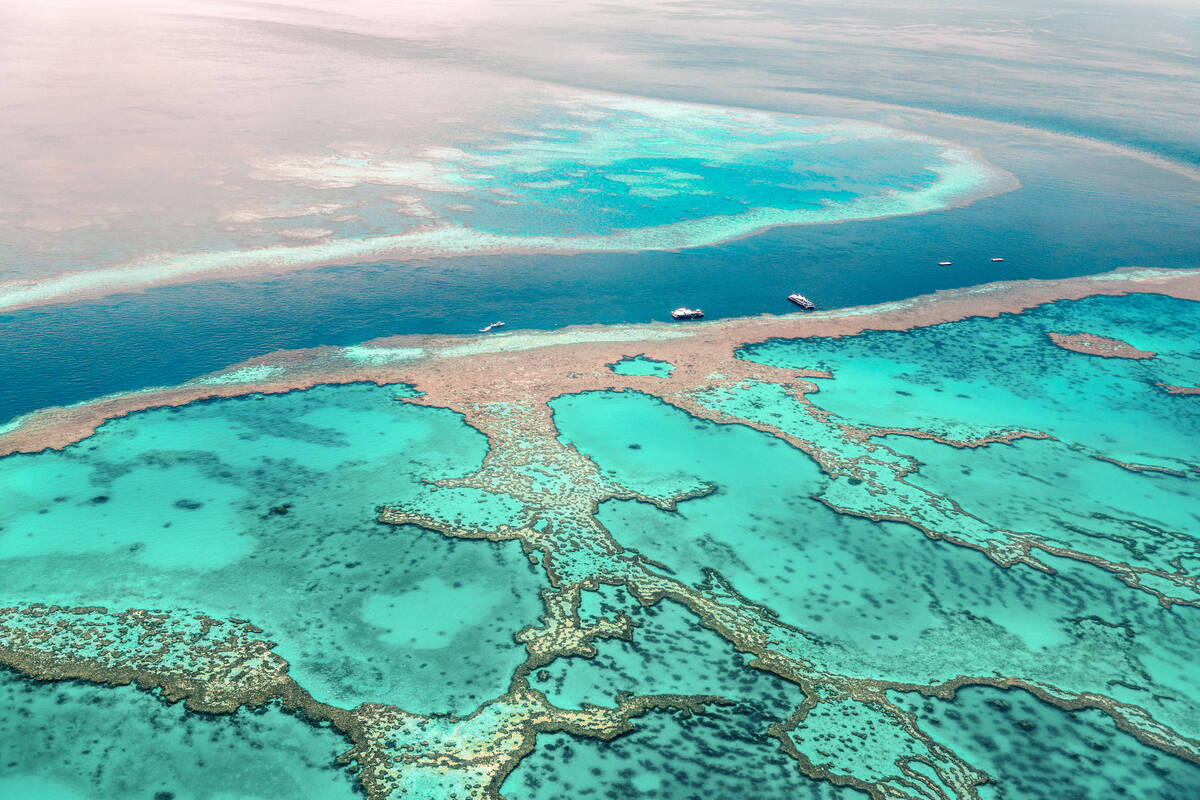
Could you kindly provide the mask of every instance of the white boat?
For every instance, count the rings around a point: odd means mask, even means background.
[[[992,257],[990,260],[995,263],[1002,262],[1006,259],[999,257]]]
[[[940,261],[939,260],[938,265],[944,267],[953,265],[951,261]]]
[[[809,310],[815,309],[815,304],[802,294],[795,293],[788,295],[788,300],[789,300],[804,309]]]
[[[703,312],[699,309],[692,309],[684,307],[680,307],[670,312],[673,319],[678,320],[683,320],[700,319],[704,317]]]
[[[488,332],[495,328],[502,327],[506,324],[502,321],[496,321],[482,329],[480,329],[480,332]]]

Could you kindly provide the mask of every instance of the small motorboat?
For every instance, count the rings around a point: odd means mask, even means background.
[[[1003,262],[1005,259],[1001,257],[993,257],[989,260],[994,263]]]
[[[802,294],[796,293],[788,295],[788,300],[803,308],[801,309],[811,310],[815,309],[815,304]]]
[[[484,328],[479,330],[482,332],[488,332],[496,328],[505,326],[505,322],[501,321],[497,321],[490,324]]]
[[[952,265],[952,261],[938,261],[938,266],[946,267]]]
[[[699,309],[692,309],[684,307],[680,307],[670,312],[673,319],[678,320],[689,320],[700,319],[704,317],[703,312]]]

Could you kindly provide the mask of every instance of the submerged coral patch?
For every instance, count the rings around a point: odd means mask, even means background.
[[[0,460],[0,605],[31,600],[117,608],[187,608],[251,619],[270,632],[293,675],[319,700],[353,706],[368,700],[403,703],[408,709],[468,711],[505,688],[521,654],[510,643],[514,631],[537,617],[539,577],[514,543],[457,547],[448,539],[383,528],[372,521],[377,505],[426,492],[425,479],[477,466],[486,451],[485,439],[451,412],[395,402],[396,388],[356,384],[254,399],[250,397],[150,411],[113,421],[87,442],[69,449]],[[475,495],[450,492],[452,519],[492,522]],[[471,592],[477,582],[489,591]]]
[[[613,372],[620,375],[634,376],[669,377],[674,367],[671,363],[648,358],[643,355],[625,357],[615,363],[608,365]]]
[[[3,662],[33,677],[139,684],[209,712],[275,703],[342,732],[369,797],[446,796],[496,800],[502,787],[528,797],[611,774],[614,786],[661,795],[779,793],[827,798],[854,791],[901,800],[972,798],[1026,786],[978,740],[977,707],[963,732],[942,705],[975,688],[1022,690],[1047,713],[1023,709],[1004,750],[1040,750],[1086,760],[1050,718],[1068,711],[1089,722],[1084,736],[1125,753],[1153,747],[1156,768],[1129,775],[1149,796],[1195,782],[1200,761],[1200,704],[1193,690],[1200,585],[1195,574],[1196,466],[1184,433],[1195,426],[1193,401],[1158,387],[1197,382],[1195,274],[1142,272],[1049,284],[996,286],[866,311],[744,320],[688,329],[660,326],[378,340],[372,350],[422,349],[420,358],[352,360],[341,347],[264,357],[243,366],[280,366],[258,384],[188,384],[27,417],[4,440],[33,451],[53,421],[69,421],[67,449],[0,459],[0,476],[15,499],[5,518]],[[1150,359],[1095,358],[1058,347],[1046,333],[1082,329],[1156,355]],[[1173,293],[1052,301],[1048,289],[1071,296],[1153,287]],[[92,518],[87,547],[70,552],[60,528]],[[1080,422],[1081,408],[1112,421],[1101,437]],[[1055,764],[1026,757],[1023,763],[1049,777]],[[629,735],[613,747],[573,742]],[[251,397],[185,405],[216,393]],[[705,775],[665,780],[696,763]],[[46,607],[89,600],[114,607]]]
[[[716,244],[777,226],[828,223],[930,212],[1016,188],[1016,179],[971,150],[947,141],[867,123],[608,94],[549,93],[521,109],[520,125],[482,133],[476,140],[398,156],[389,152],[292,153],[256,161],[252,178],[289,184],[289,190],[313,193],[308,205],[316,209],[353,203],[367,218],[386,208],[394,223],[381,231],[379,226],[277,229],[273,240],[244,247],[159,255],[26,281],[0,282],[0,311],[166,283],[187,282],[231,274],[303,269],[327,264],[490,253],[568,253],[678,249]]]

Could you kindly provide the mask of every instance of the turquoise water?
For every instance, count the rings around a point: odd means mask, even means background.
[[[349,225],[318,221],[336,226],[339,239],[370,232],[391,232],[438,221],[476,233],[539,238],[605,236],[707,219],[682,237],[706,242],[738,216],[767,211],[783,220],[823,219],[859,199],[875,204],[849,216],[877,217],[894,211],[911,213],[905,202],[942,182],[951,195],[975,190],[995,178],[994,169],[959,147],[948,157],[947,143],[870,124],[608,94],[538,99],[519,109],[520,122],[499,131],[478,130],[474,138],[402,158],[386,152],[283,157],[259,167],[258,176],[280,182],[334,184],[336,197],[353,197],[367,211]],[[446,241],[451,253],[464,240],[459,236]],[[957,158],[969,167],[951,176]],[[270,224],[278,228],[296,223],[290,219]],[[945,199],[928,207],[945,207]]]
[[[549,701],[562,707],[578,707],[583,703],[611,705],[617,693],[650,694],[717,695],[739,702],[757,714],[764,732],[767,723],[787,716],[805,697],[800,689],[765,672],[745,667],[750,657],[736,652],[732,645],[710,630],[698,626],[696,617],[676,604],[665,602],[646,610],[615,590],[606,590],[600,603],[587,592],[582,612],[586,621],[589,603],[594,603],[594,613],[610,616],[620,609],[638,624],[631,642],[615,639],[598,641],[596,657],[560,659],[545,667],[546,676],[537,676],[532,685],[546,692]]]
[[[1200,305],[1151,294],[1122,298],[1093,298],[1049,304],[1023,315],[970,320],[906,332],[870,332],[860,337],[767,343],[745,349],[746,357],[779,366],[830,369],[833,375],[810,400],[857,427],[915,428],[958,439],[1016,430],[1043,432],[1057,438],[963,450],[897,435],[882,439],[888,449],[867,450],[859,441],[836,436],[798,404],[770,397],[762,385],[702,395],[700,402],[780,427],[837,455],[837,463],[864,469],[871,479],[865,483],[841,476],[821,491],[821,497],[841,508],[865,515],[908,517],[931,531],[993,550],[1001,560],[1020,556],[1021,542],[1032,536],[1051,545],[1159,574],[1138,576],[1142,586],[1193,602],[1197,591],[1188,584],[1200,554],[1194,531],[1200,529],[1200,486],[1195,468],[1200,405],[1195,396],[1167,394],[1156,383],[1195,384],[1200,375]],[[1145,360],[1105,358],[1068,351],[1051,343],[1046,332],[1088,332],[1113,337],[1157,355]],[[1181,473],[1135,472],[1101,459],[1149,465]]]
[[[1016,187],[1012,176],[987,162],[971,148],[857,121],[816,119],[632,97],[595,95],[550,101],[529,111],[528,128],[515,131],[508,125],[491,140],[424,149],[419,155],[399,158],[370,144],[357,154],[287,154],[258,160],[252,177],[298,188],[352,189],[337,206],[382,204],[391,211],[392,224],[375,230],[357,214],[342,215],[356,222],[351,236],[328,227],[280,227],[263,241],[226,249],[219,247],[171,253],[171,243],[138,254],[132,261],[43,276],[35,282],[0,286],[0,310],[57,302],[85,291],[103,296],[162,283],[212,279],[230,270],[309,269],[340,263],[419,257],[522,253],[628,252],[714,245],[773,227],[871,219],[936,211]],[[250,221],[262,221],[263,209],[249,210]],[[275,217],[280,226],[295,220]],[[361,186],[375,196],[363,199]]]
[[[912,484],[955,499],[966,511],[1014,530],[1039,534],[1050,542],[1119,563],[1172,570],[1173,559],[1181,558],[1190,568],[1200,552],[1194,533],[1200,529],[1200,480],[1153,472],[1136,473],[1081,453],[1058,441],[1020,440],[1010,445],[964,450],[906,437],[886,437],[883,441],[892,449],[920,460],[919,471],[907,479]]]
[[[929,539],[910,527],[837,514],[811,498],[827,483],[811,458],[768,435],[742,427],[700,421],[649,396],[626,392],[567,396],[554,401],[556,422],[563,436],[621,479],[633,481],[640,475],[710,481],[714,493],[682,503],[674,513],[630,500],[603,503],[598,517],[618,542],[662,563],[678,578],[698,585],[706,568],[719,570],[737,591],[812,635],[788,644],[831,672],[912,683],[941,682],[961,674],[990,675],[995,671],[1048,682],[1073,691],[1094,691],[1145,707],[1160,720],[1189,735],[1200,735],[1200,705],[1196,701],[1192,652],[1200,643],[1200,609],[1181,607],[1167,612],[1152,595],[1129,589],[1092,565],[1046,556],[1054,575],[1022,566],[1000,568],[982,553]],[[1131,482],[1153,482],[1171,476],[1145,476],[1086,458]],[[956,458],[988,457],[994,448],[966,451],[928,443]],[[1023,444],[1061,447],[1050,441]]]
[[[916,768],[928,778],[938,797],[968,797],[966,787],[980,782],[981,775],[969,769],[961,769],[963,780],[958,784],[938,770],[937,766],[947,766],[939,751],[899,724],[892,712],[878,705],[863,703],[849,697],[832,697],[808,709],[789,734],[798,753],[815,766],[835,777],[850,776],[879,785],[889,786],[893,792],[926,796],[923,792],[914,791],[910,780],[901,774],[900,765]]]
[[[731,708],[715,707],[698,716],[658,713],[635,720],[635,731],[608,743],[579,739],[563,734],[540,734],[534,752],[523,760],[502,786],[504,796],[513,800],[556,800],[565,796],[588,798],[665,798],[681,800],[710,797],[796,798],[806,800],[858,800],[867,794],[807,778],[797,768],[795,762],[780,752],[777,740],[764,741],[755,733],[764,722],[752,710],[740,705]]]
[[[748,381],[737,386],[702,390],[693,395],[701,405],[743,419],[766,424],[812,444],[834,478],[815,490],[813,495],[843,510],[868,517],[904,518],[928,531],[989,550],[1003,563],[1023,557],[1026,543],[1034,540],[1115,562],[1172,574],[1189,570],[1174,559],[1194,557],[1198,543],[1189,533],[1200,522],[1196,511],[1200,485],[1193,477],[1150,471],[1133,471],[1096,457],[1077,445],[1046,439],[1024,439],[983,448],[960,448],[907,436],[879,437],[884,446],[875,446],[843,430],[837,416],[828,422],[777,384]],[[1195,590],[1158,576],[1144,576],[1140,579],[1171,596],[1195,598]]]
[[[1200,428],[1200,404],[1194,397],[1170,396],[1153,386],[1154,382],[1196,385],[1200,378],[1200,356],[1195,343],[1200,334],[1200,304],[1156,295],[1137,295],[1121,298],[1098,297],[1050,304],[1020,315],[1004,315],[995,320],[975,319],[901,332],[870,332],[851,338],[769,342],[744,348],[742,357],[774,366],[828,370],[835,378],[819,380],[821,392],[811,398],[818,405],[857,425],[923,429],[954,439],[970,438],[998,431],[1039,430],[1091,452],[1123,461],[1186,470],[1197,464],[1196,433]],[[1106,359],[1067,351],[1048,341],[1047,330],[1066,334],[1085,332],[1122,339],[1135,347],[1162,353],[1151,360]]]
[[[73,402],[116,391],[176,383],[273,350],[331,344],[350,345],[388,334],[471,333],[496,320],[506,320],[510,329],[661,320],[678,304],[703,308],[710,319],[789,311],[786,295],[800,289],[825,309],[881,302],[987,281],[1081,275],[1136,264],[1167,268],[1200,265],[1200,221],[1194,213],[1200,184],[1132,161],[1014,138],[1011,131],[977,143],[985,153],[1021,178],[1022,189],[949,210],[836,225],[785,227],[718,246],[683,250],[580,254],[569,257],[528,254],[338,267],[245,280],[164,287],[133,296],[5,314],[0,353],[0,423],[34,409]],[[370,192],[392,194],[397,187],[368,186],[344,190],[360,215],[380,217],[374,233],[395,232],[399,218],[393,205],[364,206]],[[98,231],[93,227],[78,232],[94,253]],[[357,221],[337,235],[362,235]],[[942,129],[949,137],[972,141],[963,131]],[[302,224],[331,224],[324,216]],[[937,267],[942,258],[953,260],[952,268]],[[1004,255],[1004,263],[990,263],[990,255]]]
[[[667,565],[676,577],[693,584],[703,581],[703,567],[716,567],[751,599],[773,607],[783,566],[803,563],[795,558],[795,530],[803,525],[807,513],[821,511],[808,496],[819,485],[821,474],[815,463],[805,454],[776,439],[742,427],[700,421],[645,394],[612,392],[565,396],[552,402],[555,419],[564,440],[577,446],[622,485],[641,491],[672,483],[680,488],[707,483],[716,487],[716,493],[681,504],[677,512],[666,512],[635,501],[609,501],[601,505],[598,518],[619,542]]]
[[[952,702],[894,693],[890,696],[900,705],[919,714],[944,743],[990,774],[994,782],[980,787],[982,800],[1083,800],[1087,798],[1120,796],[1148,800],[1176,800],[1200,793],[1200,767],[1143,745],[1118,730],[1108,716],[1096,710],[1066,712],[1041,702],[1027,693],[979,687],[961,688]]]
[[[479,703],[504,691],[523,654],[511,636],[541,612],[538,590],[543,579],[513,543],[461,542],[415,528],[378,525],[373,518],[379,504],[427,494],[425,479],[471,471],[486,452],[486,439],[451,412],[396,402],[403,390],[353,384],[274,396],[233,399],[142,412],[105,424],[96,435],[62,451],[0,459],[0,491],[8,500],[0,510],[0,605],[33,602],[181,610],[248,619],[263,628],[291,665],[291,674],[319,700],[350,708],[364,702],[392,702],[411,711],[471,712]],[[467,491],[439,493],[456,501],[451,516],[468,517],[482,507]]]
[[[812,781],[779,748],[779,741],[766,735],[768,725],[789,715],[805,696],[799,688],[746,665],[748,658],[712,632],[697,626],[695,618],[680,606],[665,602],[646,610],[635,603],[622,591],[605,587],[599,593],[585,592],[581,612],[585,621],[593,615],[626,613],[638,624],[632,641],[606,640],[597,643],[597,655],[590,659],[575,658],[555,660],[533,684],[557,704],[576,708],[580,703],[610,704],[616,692],[718,694],[734,703],[708,706],[703,714],[653,713],[634,720],[635,731],[608,744],[562,734],[539,735],[536,750],[520,764],[501,787],[505,796],[515,799],[571,797],[667,797],[671,798],[752,796],[813,798],[858,797],[859,793]]]
[[[115,798],[145,798],[149,800],[272,800],[276,798],[335,800],[361,797],[347,769],[335,767],[334,759],[349,748],[349,742],[331,729],[315,727],[275,708],[215,717],[190,713],[180,704],[168,705],[155,695],[128,687],[115,688],[75,683],[36,683],[0,669],[0,795],[11,800],[111,800]]]
[[[603,3],[612,24],[591,25],[577,60],[501,35],[510,56],[417,45],[429,66],[363,105],[329,92],[302,106],[334,120],[337,137],[239,123],[239,140],[266,139],[225,159],[168,159],[192,203],[95,203],[114,169],[148,187],[152,178],[94,158],[102,180],[71,184],[69,145],[55,158],[47,204],[8,203],[2,273],[19,278],[175,250],[144,281],[253,261],[280,241],[296,249],[264,256],[271,266],[347,265],[248,282],[212,282],[5,315],[0,322],[0,425],[19,411],[188,378],[276,348],[357,342],[386,334],[472,331],[497,318],[515,328],[658,319],[679,303],[703,307],[711,318],[787,310],[786,293],[800,289],[828,309],[1002,278],[1057,277],[1127,265],[1190,266],[1200,259],[1195,181],[1149,164],[1034,132],[805,95],[812,87],[1076,132],[1196,158],[1195,126],[1184,124],[1190,56],[1176,52],[1196,16],[1165,32],[1143,17],[1008,11],[993,55],[1024,35],[1053,65],[1023,66],[972,48],[981,27],[909,7],[855,25],[852,8],[822,43],[821,25],[771,7],[754,10],[750,27],[691,8],[677,42],[665,17],[638,13],[629,32]],[[866,441],[842,434],[768,384],[707,393],[695,401],[787,430],[821,447],[824,469],[776,439],[738,427],[708,425],[638,395],[567,398],[555,405],[565,433],[610,475],[652,497],[711,488],[672,513],[639,502],[605,501],[597,514],[619,542],[656,560],[644,563],[606,544],[571,485],[570,459],[543,459],[521,472],[547,494],[540,523],[567,579],[662,569],[736,607],[711,570],[809,636],[778,631],[773,644],[826,671],[915,682],[1000,672],[1116,696],[1197,737],[1197,608],[1163,606],[1082,557],[1191,576],[1200,562],[1196,398],[1163,396],[1152,382],[1200,385],[1195,306],[1144,298],[1057,305],[1026,317],[845,341],[779,345],[779,364],[826,348],[837,369],[815,401],[856,425],[921,426],[958,438],[1029,426],[1060,437],[967,451],[896,435]],[[266,627],[306,688],[341,706],[382,699],[416,710],[465,712],[504,689],[521,652],[511,633],[537,617],[544,578],[513,543],[468,542],[372,521],[380,502],[428,508],[435,518],[467,530],[530,521],[513,498],[474,489],[431,489],[423,480],[474,470],[486,445],[453,414],[396,405],[385,390],[357,387],[135,415],[66,452],[0,461],[0,603],[39,601],[151,606],[250,618]],[[602,640],[595,659],[560,659],[532,678],[559,703],[611,702],[614,692],[716,691],[737,701],[700,715],[652,713],[612,744],[548,733],[503,788],[509,797],[848,797],[852,792],[805,779],[762,729],[796,707],[800,690],[760,672],[676,604],[645,609],[609,588],[583,594],[584,619],[621,610],[638,622],[633,641]],[[347,773],[331,763],[345,742],[274,710],[204,718],[128,688],[40,685],[0,674],[0,797],[340,797],[353,792]],[[967,689],[951,704],[896,695],[937,738],[998,779],[983,798],[1200,796],[1196,768],[1140,746],[1097,712],[1063,713],[1019,694]],[[515,74],[678,97],[855,115],[961,140],[957,165],[943,143],[845,123],[527,85],[472,109],[463,117],[398,113],[433,61],[480,68],[501,60]],[[872,706],[824,695],[794,739],[812,760],[879,781],[924,746]],[[238,30],[292,61],[307,39],[351,65],[373,38],[239,18]],[[1050,347],[1045,331],[1109,333],[1160,353],[1151,363],[1104,362]],[[463,797],[482,773],[406,765],[400,796]],[[426,730],[468,741],[507,720],[500,704],[462,724],[436,716]],[[1078,557],[1037,556],[1055,572],[1003,564],[1035,536]],[[637,356],[612,367],[653,388],[671,367]],[[704,248],[766,226],[924,212],[924,216],[791,228]],[[1003,177],[984,158],[1020,177],[1022,189],[950,209]],[[948,22],[966,52],[923,53],[918,41]],[[393,251],[372,237],[408,235],[429,224],[444,227]],[[1185,475],[1129,472],[1094,455],[1167,467]],[[1196,589],[1142,574],[1143,584],[1192,601]],[[135,113],[165,111],[147,84]],[[204,129],[168,112],[189,142]],[[907,515],[919,528],[863,519]],[[78,275],[43,297],[67,299]],[[422,150],[405,145],[441,139],[453,146]],[[321,200],[335,210],[288,215]],[[396,54],[381,45],[367,67]]]
[[[1131,450],[1147,461],[1186,467],[1193,398],[1166,395],[1152,381],[1182,382],[1193,374],[1190,317],[1174,329],[1148,321],[1194,307],[1161,298],[1138,298],[1127,318],[1114,302],[1061,303],[1022,317],[967,321],[897,336],[862,354],[857,339],[775,342],[754,350],[754,358],[833,371],[812,400],[859,425],[887,424],[893,395],[942,432],[994,430],[1033,420],[1061,438],[969,449],[893,434],[866,442],[827,422],[774,384],[754,383],[696,392],[696,402],[750,421],[766,422],[814,444],[813,455],[746,425],[712,423],[636,391],[559,396],[551,405],[561,441],[576,447],[615,483],[654,498],[707,490],[669,512],[645,502],[608,500],[596,517],[618,543],[705,595],[722,592],[714,571],[743,597],[799,630],[772,628],[772,646],[832,675],[914,684],[938,683],[960,676],[1010,675],[1137,705],[1185,736],[1200,737],[1194,654],[1200,643],[1200,609],[1162,604],[1081,558],[1091,555],[1136,566],[1189,569],[1196,555],[1196,477],[1133,471],[1093,457]],[[0,604],[34,601],[177,609],[248,618],[266,629],[298,680],[318,698],[344,706],[382,700],[416,712],[466,713],[505,691],[524,653],[512,634],[539,619],[544,578],[513,542],[465,541],[373,521],[381,503],[422,509],[466,531],[521,522],[534,512],[573,534],[547,560],[565,581],[631,568],[626,554],[591,552],[587,513],[553,499],[568,491],[573,453],[542,446],[523,469],[548,491],[547,507],[525,510],[512,497],[471,488],[432,488],[425,480],[469,475],[481,465],[487,441],[453,412],[398,403],[404,389],[354,385],[148,411],[106,424],[95,436],[60,452],[0,459],[0,486],[11,500],[0,513]],[[559,658],[529,677],[561,708],[612,704],[617,694],[719,694],[734,702],[699,716],[657,713],[635,722],[635,732],[608,745],[549,733],[504,785],[509,797],[547,797],[567,790],[594,794],[830,796],[833,786],[806,778],[765,731],[805,699],[800,688],[747,666],[748,658],[669,600],[646,610],[616,588],[582,592],[581,621],[623,612],[636,623],[632,641],[600,639],[595,658]],[[825,696],[791,736],[799,751],[836,774],[891,782],[896,759],[932,752],[877,705]],[[941,508],[948,533],[985,544],[1023,530],[1074,550],[1076,559],[1037,554],[1051,571],[997,564],[987,553],[932,538],[913,527],[834,512],[829,499],[914,507],[928,518]],[[1099,332],[1163,354],[1146,362],[1107,360],[1062,350],[1045,338],[1046,330]],[[1128,418],[1084,442],[1067,435],[1087,429],[1062,391],[1096,392],[1095,405]],[[1024,363],[1058,384],[1032,389],[994,342],[1014,342]],[[955,749],[960,736],[922,705],[916,722],[939,743]],[[939,403],[949,382],[977,387],[990,401]],[[842,388],[866,360],[876,375],[865,398]],[[840,470],[858,468],[871,481],[831,480],[814,455]],[[958,753],[976,768],[994,771],[968,748]]]
[[[675,367],[668,362],[652,359],[640,354],[636,356],[628,356],[613,364],[609,365],[611,370],[616,374],[638,376],[669,377]]]

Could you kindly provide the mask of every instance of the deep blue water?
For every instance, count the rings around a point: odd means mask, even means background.
[[[668,320],[668,310],[682,304],[703,307],[709,319],[793,310],[785,295],[799,289],[825,308],[874,303],[993,280],[1089,274],[1123,266],[1187,267],[1200,265],[1200,223],[1182,179],[1164,173],[1164,192],[1147,191],[1144,176],[1128,185],[1120,174],[1098,185],[1051,170],[1046,177],[1021,176],[1023,188],[964,207],[911,217],[778,229],[724,245],[670,253],[434,259],[426,262],[329,268],[260,280],[165,287],[142,293],[0,315],[0,422],[37,408],[79,401],[110,392],[177,382],[276,349],[349,344],[394,333],[470,333],[499,318],[511,329],[558,327],[576,323],[612,323]],[[940,269],[935,262],[948,259],[955,265]]]

